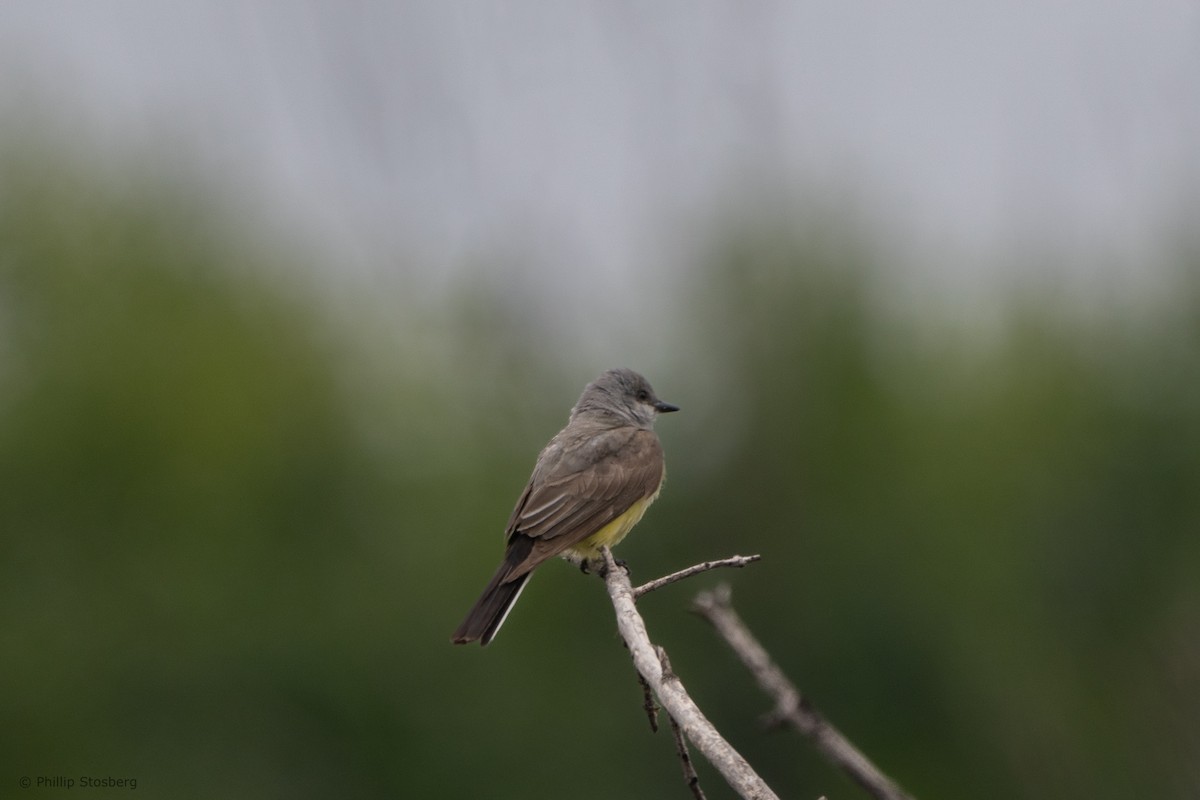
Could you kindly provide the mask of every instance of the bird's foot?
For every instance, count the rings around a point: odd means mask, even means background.
[[[596,570],[600,577],[606,578],[608,573],[607,563],[602,559],[595,560]],[[626,560],[613,557],[613,562],[617,568],[624,570],[627,575],[631,575],[631,571]]]

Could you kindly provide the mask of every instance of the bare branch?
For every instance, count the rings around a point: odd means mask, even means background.
[[[754,677],[762,690],[775,699],[775,707],[768,718],[790,725],[812,741],[818,751],[831,763],[844,772],[878,800],[912,800],[897,784],[881,771],[847,739],[808,704],[745,625],[732,607],[730,586],[723,584],[712,590],[700,592],[693,602],[693,609],[711,623],[734,651]]]
[[[659,728],[658,719],[658,713],[659,707],[655,701],[651,688],[644,677],[640,673],[635,671],[640,685],[643,691],[644,700],[643,705],[643,709],[646,713],[652,732],[656,734]]]
[[[677,675],[664,667],[664,663],[649,638],[644,622],[636,608],[634,591],[626,571],[618,568],[608,548],[601,548],[605,565],[604,580],[615,610],[618,629],[630,652],[637,670],[651,687],[663,707],[687,737],[722,775],[732,788],[743,798],[758,800],[778,800],[777,796],[748,763],[720,734],[692,700]]]
[[[699,784],[699,778],[690,756],[684,736],[677,722],[668,713],[668,719],[671,726],[677,752],[680,758],[685,781],[696,800],[706,800],[706,796]]]
[[[748,564],[761,560],[761,555],[756,554],[749,556],[733,556],[728,558],[700,563],[666,576],[655,579],[633,589],[635,600],[650,592],[670,584],[709,570],[724,567],[742,568]]]

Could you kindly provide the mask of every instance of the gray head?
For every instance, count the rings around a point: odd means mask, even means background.
[[[650,429],[658,413],[678,411],[678,407],[658,399],[648,381],[641,375],[629,369],[620,368],[607,371],[587,386],[571,413],[572,419],[581,416],[610,420],[617,423]]]

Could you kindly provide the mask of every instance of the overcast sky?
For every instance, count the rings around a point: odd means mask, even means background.
[[[965,2],[961,0],[756,2],[304,2],[228,0],[10,1],[0,6],[0,109],[13,114],[30,107],[65,127],[74,141],[128,153],[170,142],[170,156],[271,213],[275,224],[329,247],[331,268],[368,275],[415,268],[436,272],[496,252],[517,253],[524,269],[546,280],[617,293],[643,273],[677,269],[712,210],[752,184],[801,200],[831,190],[900,238],[916,270],[926,247],[964,255],[939,266],[951,281],[987,280],[992,255],[1029,242],[1057,242],[1135,262],[1158,243],[1162,222],[1194,216],[1200,172],[1200,5],[1190,0]]]

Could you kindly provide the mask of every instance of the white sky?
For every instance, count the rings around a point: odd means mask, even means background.
[[[72,140],[129,154],[147,147],[241,196],[251,218],[270,208],[271,224],[328,251],[329,268],[372,280],[408,270],[433,275],[504,253],[501,267],[557,292],[626,294],[632,282],[677,275],[716,207],[745,200],[749,183],[799,201],[831,190],[897,237],[898,265],[951,285],[994,281],[998,254],[1049,242],[1111,256],[1132,270],[1158,245],[1162,224],[1196,216],[1200,170],[1200,3],[1164,0],[965,2],[954,0],[787,2],[309,2],[225,0],[11,0],[0,6],[0,109],[13,114],[31,108],[62,126]]]

